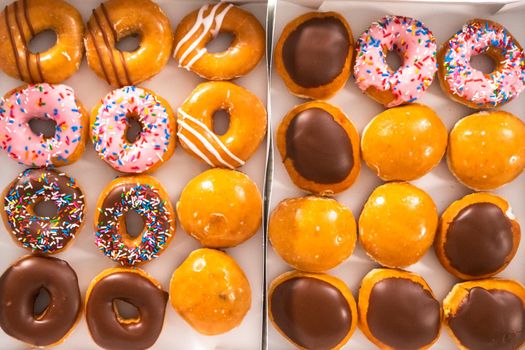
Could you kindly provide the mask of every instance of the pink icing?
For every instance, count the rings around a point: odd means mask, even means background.
[[[0,147],[8,152],[9,156],[24,165],[38,167],[53,165],[57,161],[67,163],[69,157],[83,141],[82,139],[83,117],[72,88],[65,85],[54,85],[44,83],[40,84],[29,85],[23,89],[14,93],[0,101]],[[52,119],[57,123],[54,137],[46,138],[41,135],[35,135],[28,124],[32,118]]]
[[[391,107],[414,101],[420,97],[432,82],[437,69],[436,60],[437,47],[433,33],[419,21],[411,18],[398,16],[387,16],[372,24],[370,28],[363,33],[357,43],[357,52],[354,73],[358,87],[363,91],[370,87],[374,87],[381,91],[391,91],[395,98],[386,107]],[[390,70],[385,58],[385,52],[396,50],[403,59],[403,64],[395,73]]]
[[[147,171],[158,163],[164,160],[164,155],[168,150],[173,131],[169,123],[169,115],[167,111],[167,106],[163,105],[155,96],[143,89],[133,86],[128,86],[111,91],[103,100],[95,120],[92,126],[92,139],[99,156],[118,171],[129,173],[141,173]],[[142,128],[139,136],[134,143],[130,143],[126,140],[125,135],[128,126],[127,117],[131,115],[136,116]]]

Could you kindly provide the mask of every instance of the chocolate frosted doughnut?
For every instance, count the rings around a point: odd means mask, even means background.
[[[7,334],[32,346],[45,346],[56,345],[64,340],[76,324],[81,313],[81,297],[76,272],[64,261],[56,258],[36,256],[25,256],[8,268],[0,278],[0,326]],[[49,294],[50,300],[44,311],[37,315],[34,312],[34,302],[43,288]]]

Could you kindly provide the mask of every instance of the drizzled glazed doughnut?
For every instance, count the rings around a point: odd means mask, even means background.
[[[398,16],[386,16],[373,24],[362,34],[357,43],[357,49],[354,73],[358,87],[369,96],[386,107],[392,107],[411,102],[421,97],[432,82],[437,69],[436,62],[436,42],[432,32],[419,21],[408,17]],[[396,51],[401,57],[403,61],[399,69],[392,71],[385,59],[389,51]]]
[[[195,157],[203,161],[212,167],[221,167],[233,169],[242,166],[256,150],[264,137],[266,132],[266,111],[261,101],[252,93],[242,87],[229,82],[206,82],[198,85],[178,110],[178,138],[183,148]],[[230,116],[229,129],[222,135],[216,135],[212,128],[214,113],[219,110],[225,110]]]
[[[17,0],[5,8],[0,15],[0,69],[10,76],[24,81],[28,83],[46,82],[51,83],[58,83],[68,78],[78,70],[83,56],[84,50],[82,39],[84,28],[82,17],[76,9],[65,1],[59,0]],[[29,52],[29,44],[32,38],[47,30],[55,31],[57,39],[55,45],[44,52],[38,53]]]
[[[81,103],[77,99],[72,88],[65,85],[42,84],[22,86],[9,92],[0,101],[0,148],[4,149],[11,158],[24,165],[37,167],[50,166],[60,166],[73,163],[80,157],[84,150],[87,135],[88,115]],[[46,134],[35,134],[30,126],[34,121],[54,124]]]
[[[508,102],[520,94],[525,88],[525,54],[522,48],[515,38],[500,24],[487,20],[475,19],[468,22],[441,47],[438,56],[440,82],[443,89],[452,99],[471,108],[480,109],[496,107]],[[484,54],[490,57],[495,63],[495,68],[493,72],[486,74],[470,66],[470,60],[474,55]]]
[[[94,219],[95,227],[95,242],[101,252],[111,259],[123,265],[131,266],[145,263],[157,257],[166,247],[170,242],[175,232],[175,225],[174,212],[167,193],[161,184],[153,177],[146,175],[139,175],[117,178],[110,183],[99,197]],[[132,227],[127,227],[127,217],[130,211],[133,211],[141,217],[142,225],[137,224]],[[135,238],[129,234],[131,230],[140,232]]]
[[[88,64],[98,76],[104,79],[111,85],[120,87],[128,85],[133,85],[148,79],[157,74],[167,63],[171,54],[173,42],[173,36],[170,23],[167,17],[160,7],[151,0],[108,0],[95,9],[87,24],[86,34],[84,39]],[[117,43],[124,38],[135,35],[140,36],[140,43],[138,48],[132,52],[122,51],[115,47]]]
[[[193,11],[184,18],[177,27],[175,34],[175,43],[174,58],[179,62],[179,66],[192,71],[209,80],[229,80],[246,74],[252,70],[263,57],[265,46],[265,32],[258,20],[250,13],[232,4],[220,2],[213,5],[205,5],[198,10]],[[222,32],[228,32],[234,36],[234,40],[228,49],[222,52],[213,53],[207,52],[206,45]]]
[[[18,176],[4,191],[4,199],[2,203],[2,214],[7,231],[18,244],[34,252],[54,254],[62,250],[71,243],[81,228],[85,217],[85,201],[83,193],[74,179],[63,173],[50,169],[27,169]],[[52,202],[57,211],[53,215],[42,215],[42,210],[37,209],[40,203]]]

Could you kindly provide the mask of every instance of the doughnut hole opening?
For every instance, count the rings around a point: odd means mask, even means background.
[[[228,111],[224,109],[220,109],[216,111],[215,111],[212,118],[212,128],[215,134],[220,135],[224,135],[228,130],[230,126],[230,115]]]
[[[123,52],[133,52],[139,49],[140,48],[141,38],[140,34],[136,33],[132,33],[130,34],[125,36],[118,40],[115,44],[115,48]]]
[[[113,310],[116,316],[119,323],[123,324],[138,323],[140,320],[140,313],[138,308],[130,302],[126,300],[117,298],[113,300]]]
[[[400,53],[396,50],[391,50],[386,53],[386,59],[385,57],[386,62],[391,70],[394,72],[398,70],[402,65],[403,63],[403,59]]]
[[[31,130],[35,135],[43,137],[45,139],[47,139],[55,137],[57,125],[56,121],[48,118],[42,117],[36,117],[31,119],[30,119],[28,123]]]
[[[45,218],[54,218],[58,216],[59,209],[57,205],[54,201],[47,200],[43,200],[38,202],[34,204],[33,210],[34,214],[40,217]]]
[[[141,134],[143,130],[143,126],[139,119],[140,118],[136,115],[127,115],[126,118],[126,125],[125,138],[128,143],[132,144],[136,142],[140,137]]]
[[[41,287],[38,291],[34,298],[33,305],[33,315],[35,319],[40,320],[44,317],[46,313],[50,306],[51,298],[49,291],[45,288]]]
[[[44,52],[56,45],[57,41],[57,36],[56,32],[50,29],[48,29],[38,33],[29,41],[28,48],[31,53],[35,54]]]
[[[209,53],[218,53],[227,51],[232,44],[233,40],[234,40],[234,36],[232,33],[226,32],[219,32],[217,36],[207,43],[206,48]]]
[[[130,208],[124,215],[124,219],[125,231],[127,235],[132,240],[139,238],[142,234],[145,228],[145,221],[143,217],[136,211]]]
[[[472,56],[470,60],[470,64],[473,68],[482,72],[485,74],[489,74],[495,71],[496,67],[496,63],[495,59],[488,54],[486,53],[482,53],[477,55]]]

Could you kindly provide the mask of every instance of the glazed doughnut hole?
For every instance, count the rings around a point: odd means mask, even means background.
[[[50,29],[47,29],[35,34],[30,40],[28,46],[29,51],[34,54],[39,53],[45,52],[55,46],[57,42],[58,38],[56,32]]]

